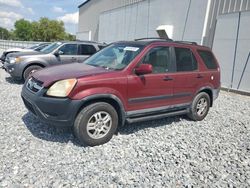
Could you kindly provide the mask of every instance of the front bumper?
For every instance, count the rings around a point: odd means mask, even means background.
[[[32,91],[26,86],[27,84],[25,83],[22,89],[22,91],[21,95],[24,103],[27,109],[31,112],[43,122],[47,124],[53,125],[56,126],[73,126],[77,113],[81,106],[81,101],[79,100],[72,100],[68,98],[54,98],[45,96],[47,89],[42,89],[36,93]]]
[[[8,63],[9,62],[4,62],[3,67],[3,69],[7,72],[13,77],[16,79],[22,79],[22,70],[19,63],[17,65],[16,63],[12,64]]]

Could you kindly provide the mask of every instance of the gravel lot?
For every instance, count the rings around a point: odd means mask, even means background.
[[[0,70],[0,156],[0,187],[117,187],[153,187],[202,187],[250,187],[250,97],[222,92],[206,119],[201,122],[193,122],[183,117],[177,117],[128,125],[120,129],[118,134],[107,144],[95,147],[81,147],[74,138],[69,130],[58,129],[42,124],[31,114],[27,112],[20,98],[22,83],[14,82],[4,71]]]

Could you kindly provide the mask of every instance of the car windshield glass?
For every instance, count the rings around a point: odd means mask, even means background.
[[[98,67],[102,67],[108,69],[122,70],[123,69],[140,53],[144,46],[140,45],[120,44],[113,44],[98,52],[86,60],[84,63],[90,65]]]
[[[40,45],[34,45],[30,47],[27,47],[27,49],[34,49],[38,47]]]
[[[41,52],[46,53],[50,53],[59,47],[62,43],[60,42],[56,42],[54,43],[53,43],[42,49]]]

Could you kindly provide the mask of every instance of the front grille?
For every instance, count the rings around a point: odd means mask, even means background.
[[[35,79],[32,77],[28,80],[26,87],[27,86],[28,89],[36,93],[36,92],[40,91],[43,87],[42,84],[44,83],[40,81]]]
[[[27,109],[35,115],[36,115],[36,113],[31,103],[26,100],[26,99],[22,97],[24,103]]]

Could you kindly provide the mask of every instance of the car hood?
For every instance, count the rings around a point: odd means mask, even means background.
[[[50,86],[52,84],[57,81],[66,79],[77,78],[88,76],[91,76],[104,73],[110,72],[113,70],[108,70],[100,67],[96,67],[88,65],[81,63],[70,63],[72,64],[60,65],[54,66],[42,69],[32,74],[32,77],[39,81],[43,82],[43,86],[46,87]]]
[[[43,53],[35,51],[30,51],[28,52],[20,52],[8,54],[8,57],[16,57],[25,56],[29,56],[38,55],[39,53],[39,55]]]
[[[9,48],[11,49],[7,49],[5,52],[19,51],[32,51],[32,49],[20,48]]]

